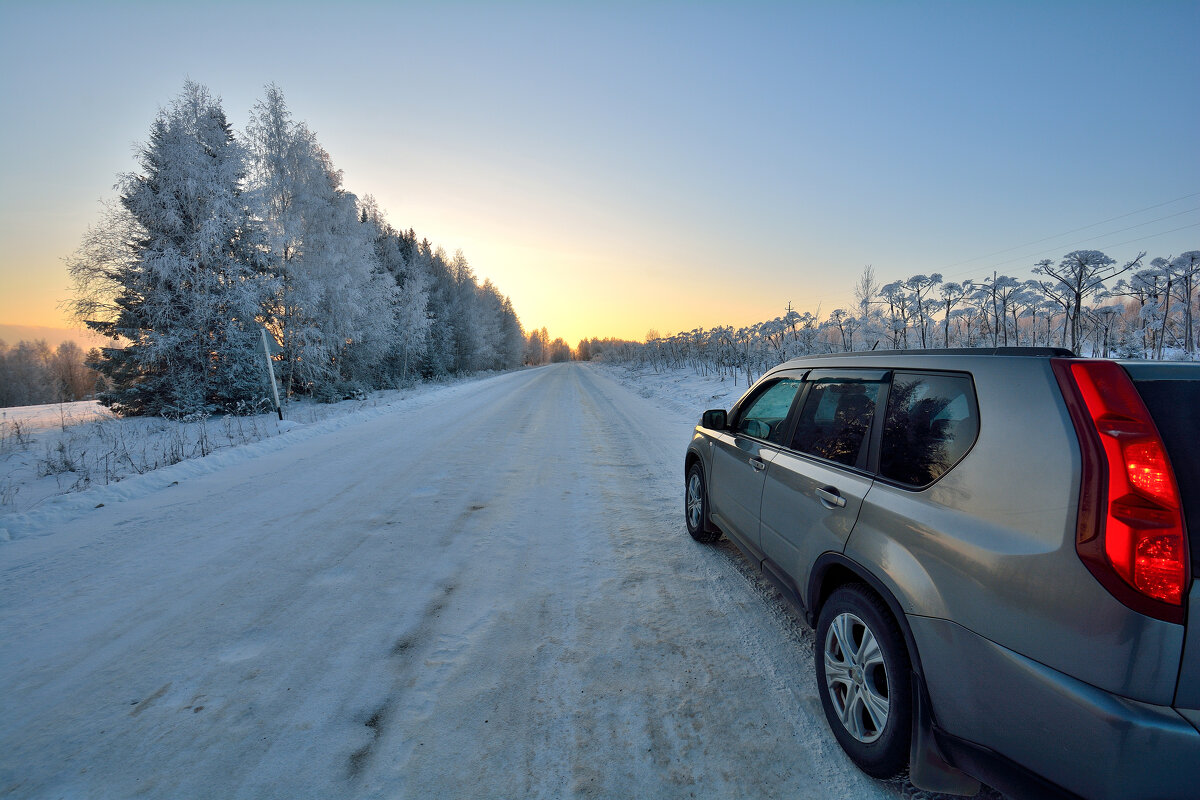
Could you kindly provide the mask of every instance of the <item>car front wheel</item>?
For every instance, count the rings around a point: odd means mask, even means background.
[[[708,511],[706,486],[704,480],[703,470],[698,461],[693,463],[687,472],[685,486],[685,520],[688,532],[697,542],[710,543],[715,541],[720,537],[720,533],[706,528],[706,522]]]
[[[883,779],[894,778],[907,767],[911,732],[911,669],[909,657],[899,627],[884,603],[864,585],[850,584],[835,590],[822,609],[817,626],[815,663],[818,688],[829,726],[845,752],[868,775]]]

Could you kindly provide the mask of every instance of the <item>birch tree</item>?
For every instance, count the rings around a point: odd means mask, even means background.
[[[376,366],[388,351],[396,323],[391,312],[396,293],[395,279],[381,268],[375,252],[374,226],[362,218],[356,196],[342,188],[342,176],[306,125],[293,119],[279,88],[270,84],[263,100],[255,105],[248,131],[253,160],[252,185],[263,226],[267,229],[271,266],[280,279],[271,321],[283,346],[283,380],[287,391],[314,391],[323,384],[360,379],[365,365]]]

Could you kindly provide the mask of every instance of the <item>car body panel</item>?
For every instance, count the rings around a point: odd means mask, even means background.
[[[1189,710],[1193,712],[1189,719],[1200,722],[1200,581],[1194,581],[1188,600],[1188,617],[1191,622],[1187,627],[1186,641],[1174,701],[1174,705],[1182,711]]]
[[[757,439],[721,432],[713,435],[709,468],[709,499],[711,520],[725,532],[737,535],[757,547],[759,536],[759,512],[767,465],[775,456],[777,449]],[[756,463],[761,463],[763,467],[756,467]]]
[[[930,701],[939,727],[962,739],[979,744],[1090,800],[1126,800],[1130,798],[1194,798],[1200,782],[1200,733],[1171,707],[1142,703],[1103,691],[985,639],[950,621],[910,616],[909,623],[922,655],[927,685],[938,687],[938,693],[930,692]]]
[[[954,620],[965,627],[1007,647],[1112,692],[1147,702],[1169,704],[1174,693],[1184,628],[1140,615],[1120,604],[1095,581],[1075,556],[1073,540],[1059,541],[1056,548],[1014,527],[982,523],[959,510],[920,502],[904,491],[877,481],[868,496],[844,554],[858,563],[876,565],[876,575],[898,599],[906,613]]]
[[[762,494],[759,545],[764,555],[780,567],[798,587],[807,586],[812,565],[826,551],[842,552],[857,518],[864,498],[873,483],[871,478],[824,463],[817,459],[784,450],[775,457],[767,471]],[[833,490],[845,501],[845,507],[837,507],[816,495],[818,489]]]
[[[1134,612],[1115,599],[1091,575],[1075,553],[1075,520],[1079,491],[1080,455],[1073,428],[1047,359],[1005,358],[986,361],[948,357],[938,365],[944,370],[966,369],[974,379],[981,423],[975,446],[960,463],[929,488],[917,492],[879,481],[868,497],[845,553],[859,563],[880,565],[881,579],[894,591],[907,613],[950,619],[999,644],[1108,691],[1145,702],[1170,704],[1174,691],[1184,629]]]

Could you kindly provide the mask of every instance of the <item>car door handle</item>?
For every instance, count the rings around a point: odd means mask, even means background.
[[[816,488],[816,495],[821,499],[822,503],[831,508],[844,508],[846,505],[846,499],[840,494],[836,488],[832,487]]]
[[[766,467],[766,463],[757,457],[752,457],[748,459],[748,462],[753,468],[756,472],[764,470]]]

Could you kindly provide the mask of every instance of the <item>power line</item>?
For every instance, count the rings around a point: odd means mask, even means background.
[[[979,256],[953,263],[942,270],[1013,251],[1021,248],[1055,239],[1077,232],[1102,225],[1199,196],[1200,192],[1196,192],[1112,217],[1099,222],[1077,228],[1058,234],[1000,250],[990,254]],[[1056,250],[1090,243],[1102,238],[1200,210],[1200,206],[1150,220],[1120,229],[1098,234],[1073,243],[1056,245],[1052,248],[1017,257],[993,264],[986,268],[992,268],[1032,258]],[[1104,247],[1117,247],[1200,226],[1200,221],[1168,230],[1150,234],[1121,242],[1104,245]],[[821,303],[830,298],[821,298],[817,302]],[[964,270],[960,275],[972,270]]]
[[[1112,231],[1067,244],[1062,244],[1030,254],[991,264],[992,268],[1030,259],[1052,251],[1095,242],[1097,238],[1101,238],[1121,233],[1150,224],[1197,211],[1200,211],[1199,207],[1164,216],[1156,219]],[[1117,247],[1125,244],[1155,237],[1197,226],[1199,222],[1177,228],[1148,235],[1123,242],[1103,245],[1105,247]]]
[[[1200,226],[1200,222],[1193,223],[1169,230],[1113,244],[1107,245],[1107,247],[1115,247],[1160,236],[1179,231]]]
[[[999,255],[1032,245],[1038,244],[1102,225],[1185,200],[1200,196],[1200,192],[1196,192],[1129,212],[1104,220],[1060,233],[1007,248],[984,255],[974,257],[950,264],[936,271],[944,271],[965,264]]]

